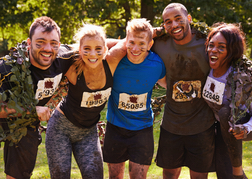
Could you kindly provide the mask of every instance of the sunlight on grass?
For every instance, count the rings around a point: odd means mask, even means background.
[[[50,178],[49,170],[47,160],[45,146],[45,133],[43,133],[42,136],[43,140],[40,146],[39,147],[37,159],[35,168],[32,176],[31,179],[46,179]],[[158,144],[160,124],[160,122],[154,124],[153,132],[154,136],[154,145],[155,147],[153,159],[147,175],[147,179],[162,179],[162,168],[156,166],[155,162],[154,162],[156,155]],[[243,166],[246,174],[248,178],[252,178],[252,141],[246,141],[248,142],[243,142]],[[74,157],[72,157],[71,178],[74,179],[81,179],[81,175],[78,167],[75,161]],[[5,177],[4,171],[3,152],[3,148],[4,144],[2,143],[0,150],[0,179],[4,179]],[[180,175],[179,179],[189,179],[189,170],[187,167],[183,167]],[[104,163],[104,179],[108,179],[108,168],[106,163]],[[126,162],[125,172],[124,179],[129,179],[128,164],[128,162]],[[209,173],[208,178],[211,179],[215,179],[217,178],[215,173],[213,172],[214,173]],[[105,109],[102,113],[102,120],[105,120]],[[157,117],[156,121],[159,121],[163,114],[162,113]]]

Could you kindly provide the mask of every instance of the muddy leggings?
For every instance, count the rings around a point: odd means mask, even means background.
[[[46,149],[49,167],[50,173],[52,179],[70,179],[71,169],[71,161],[72,151],[74,156],[80,170],[83,179],[103,179],[103,162],[100,144],[99,138],[97,132],[97,127],[95,126],[89,129],[89,128],[86,129],[80,128],[74,125],[62,114],[59,111],[55,110],[48,123],[46,135]]]

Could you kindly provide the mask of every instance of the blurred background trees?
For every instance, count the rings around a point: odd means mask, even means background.
[[[56,21],[60,27],[62,32],[61,43],[73,43],[72,37],[83,23],[92,23],[103,26],[106,30],[108,37],[112,38],[125,37],[125,28],[128,20],[135,18],[144,17],[151,21],[153,26],[158,26],[162,23],[162,19],[161,15],[163,10],[166,5],[172,2],[179,2],[185,5],[195,21],[205,22],[210,26],[215,22],[219,22],[219,21],[240,23],[246,35],[250,47],[252,43],[252,0],[214,0],[210,1],[200,0],[179,0],[175,1],[171,0],[0,0],[0,53],[1,55],[8,50],[11,46],[15,46],[17,42],[27,39],[29,31],[29,27],[35,18],[45,15],[50,17]]]

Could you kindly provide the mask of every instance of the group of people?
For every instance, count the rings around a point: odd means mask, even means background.
[[[247,112],[248,119],[236,124],[242,126],[241,132],[235,132],[234,125],[229,127],[231,100],[226,93],[227,75],[235,73],[237,61],[242,60],[246,48],[245,37],[238,25],[221,23],[213,25],[212,29],[206,38],[198,38],[195,30],[191,28],[190,23],[192,19],[185,6],[179,3],[171,3],[166,6],[162,15],[164,23],[164,28],[168,36],[152,39],[157,33],[146,19],[133,19],[127,23],[126,32],[126,38],[122,40],[107,39],[104,31],[100,26],[85,24],[75,36],[78,48],[60,46],[60,28],[50,17],[41,17],[36,19],[31,26],[28,39],[29,59],[31,63],[30,69],[33,80],[35,96],[39,101],[37,108],[37,114],[40,120],[48,121],[46,137],[46,148],[51,178],[63,179],[70,178],[71,164],[71,157],[73,153],[83,178],[103,179],[103,161],[108,164],[110,178],[122,179],[124,175],[125,161],[129,160],[129,178],[146,179],[148,169],[151,164],[154,151],[153,128],[153,113],[151,107],[151,98],[153,86],[157,83],[167,89],[166,94],[167,98],[160,130],[160,135],[156,161],[157,166],[163,168],[163,179],[174,179],[179,178],[181,167],[186,166],[190,169],[190,178],[195,179],[203,179],[208,177],[208,172],[216,171],[218,179],[237,178],[247,179],[242,167],[242,140],[252,129],[251,109],[239,105],[239,109]],[[39,120],[36,129],[29,127],[27,134],[18,143],[11,147],[5,140],[4,153],[5,171],[7,179],[19,178],[23,179],[30,178],[35,165],[38,147],[41,141],[38,129]],[[58,105],[51,115],[48,108],[44,106],[51,97],[53,93],[46,93],[47,87],[46,82],[51,81],[55,90],[64,75],[69,81],[68,94]],[[108,100],[107,123],[103,150],[101,150],[96,124],[100,119],[100,113]],[[8,73],[12,68],[2,63],[0,67],[1,74]],[[0,117],[3,122],[8,114],[14,110],[1,110]],[[9,89],[8,83],[3,83],[0,92]],[[221,155],[223,151],[227,151],[227,155]],[[8,101],[1,101],[2,106]]]

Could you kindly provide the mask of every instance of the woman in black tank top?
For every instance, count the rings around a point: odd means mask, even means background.
[[[126,53],[126,48],[123,41],[118,43],[115,51],[112,46],[107,55],[106,36],[104,31],[101,27],[93,25],[85,25],[75,36],[75,40],[79,42],[79,57],[76,58],[74,62],[65,75],[69,82],[69,87],[67,96],[60,102],[49,121],[46,136],[46,147],[50,172],[51,178],[70,178],[72,151],[80,170],[83,178],[103,178],[103,163],[99,138],[96,125],[100,118],[100,113],[104,107],[109,97],[113,82],[112,77],[119,61]]]

